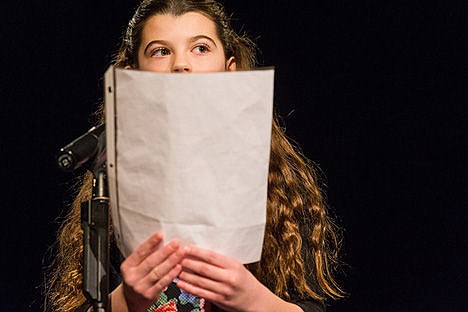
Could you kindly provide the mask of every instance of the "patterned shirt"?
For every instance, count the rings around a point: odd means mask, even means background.
[[[197,297],[186,292],[177,287],[176,284],[177,280],[174,280],[161,294],[157,302],[154,303],[146,312],[212,312],[211,305],[202,298]]]

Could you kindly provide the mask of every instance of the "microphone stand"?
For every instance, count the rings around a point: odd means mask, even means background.
[[[91,304],[94,312],[108,312],[109,277],[109,200],[106,165],[105,164],[93,170],[93,184],[92,199],[81,203],[81,226],[83,230],[83,291],[85,296]]]
[[[109,276],[109,197],[106,162],[105,124],[99,126],[91,128],[88,132],[76,139],[66,146],[60,149],[57,159],[57,165],[64,171],[69,172],[84,166],[93,173],[92,198],[81,203],[81,227],[83,231],[83,293],[95,312],[108,312]]]

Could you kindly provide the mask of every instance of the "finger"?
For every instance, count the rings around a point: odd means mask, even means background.
[[[201,276],[217,281],[225,281],[228,277],[228,271],[222,268],[207,263],[202,260],[198,260],[198,258],[184,258],[181,263],[184,272],[191,272],[197,275]]]
[[[179,250],[180,250],[180,243],[176,241],[170,241],[170,242],[161,248],[160,248],[147,257],[141,264],[141,273],[144,275],[151,274],[156,274],[154,273],[160,274],[160,277],[164,274],[156,272],[161,269],[158,267],[165,262],[168,258]]]
[[[218,293],[220,294],[227,295],[229,291],[225,283],[215,280],[209,277],[201,276],[197,274],[190,271],[186,271],[183,269],[179,276],[179,280],[187,283],[195,287],[198,287],[214,293]]]
[[[155,284],[166,276],[171,274],[172,270],[177,266],[181,267],[180,263],[184,256],[184,249],[178,249],[167,257],[165,260],[156,265],[146,274],[145,278],[145,282],[151,285]]]
[[[191,257],[196,258],[205,262],[221,268],[226,268],[233,264],[233,259],[212,251],[210,250],[204,249],[197,246],[192,245],[184,247],[185,253],[187,257]]]
[[[222,302],[224,296],[218,293],[200,287],[196,285],[191,284],[183,280],[178,280],[176,284],[178,288],[182,289],[186,292],[198,297],[203,298],[208,301],[210,302],[217,303]]]
[[[131,254],[124,262],[126,266],[132,267],[137,266],[143,261],[158,248],[163,239],[162,233],[158,232],[149,238],[133,252]]]
[[[154,297],[158,296],[162,291],[168,287],[171,282],[179,275],[182,269],[181,265],[179,263],[175,266],[165,275],[150,287],[150,291],[154,294]]]

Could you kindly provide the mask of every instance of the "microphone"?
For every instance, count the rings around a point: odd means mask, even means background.
[[[91,128],[87,132],[60,149],[57,158],[57,163],[60,169],[66,172],[71,172],[81,167],[86,164],[88,164],[96,166],[102,164],[105,160],[105,148],[106,144],[105,137],[105,123]]]

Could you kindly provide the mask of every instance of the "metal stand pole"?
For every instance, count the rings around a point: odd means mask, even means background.
[[[109,199],[107,181],[107,173],[105,165],[93,171],[94,176],[93,185],[93,195],[91,200],[81,203],[81,226],[84,232],[83,241],[83,291],[85,296],[92,305],[94,312],[102,312],[109,311],[108,306],[109,282]]]

